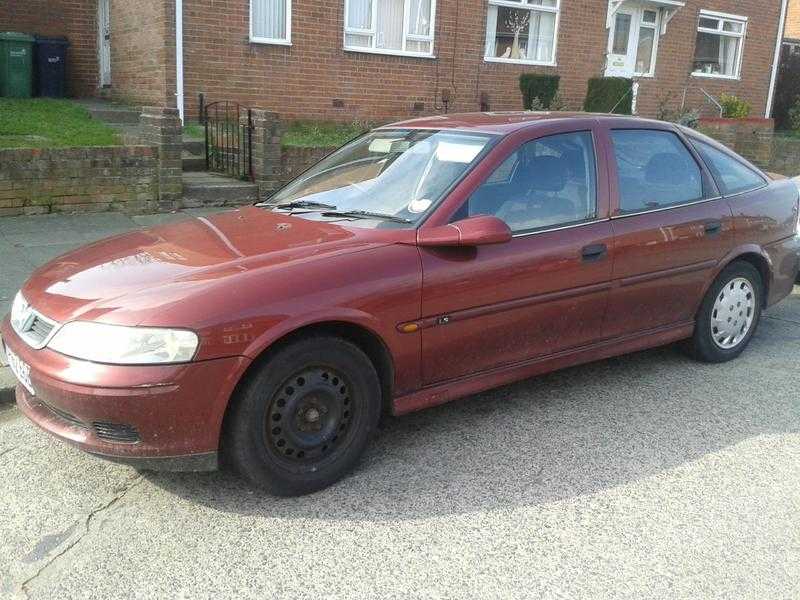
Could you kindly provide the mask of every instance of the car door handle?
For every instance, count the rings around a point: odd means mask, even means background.
[[[709,221],[706,221],[704,225],[704,231],[705,235],[714,235],[720,233],[722,229],[722,222],[718,220],[713,220]]]
[[[596,244],[585,246],[581,252],[583,262],[591,262],[600,260],[607,254],[608,250],[606,244]]]

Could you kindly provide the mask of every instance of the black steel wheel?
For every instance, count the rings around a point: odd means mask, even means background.
[[[378,422],[381,404],[381,389],[375,368],[363,351],[349,341],[329,336],[315,336],[300,340],[268,353],[243,384],[226,417],[223,444],[223,456],[245,477],[274,494],[285,496],[305,494],[324,488],[344,476],[357,462]]]
[[[268,449],[277,457],[291,463],[314,462],[334,454],[343,445],[352,413],[352,407],[349,395],[351,387],[344,375],[335,369],[323,366],[315,366],[301,370],[284,381],[272,397],[265,425]]]

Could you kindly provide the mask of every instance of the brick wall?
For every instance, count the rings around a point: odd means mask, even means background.
[[[292,180],[334,151],[337,147],[320,147],[316,148],[296,147],[283,147],[281,153],[281,160],[280,183],[285,184]]]
[[[800,0],[789,0],[784,37],[795,40],[800,40]]]
[[[96,90],[98,77],[97,44],[96,3],[90,0],[0,0],[0,31],[20,31],[25,33],[67,37],[71,43],[68,55],[68,93],[73,96],[91,96]]]
[[[0,150],[0,164],[4,165],[0,173],[0,216],[57,212],[91,212],[113,210],[140,212],[155,208],[158,197],[158,149],[147,146],[46,149],[12,149]]]
[[[774,120],[761,118],[735,119],[706,118],[701,120],[700,127],[701,131],[721,142],[766,171],[793,177],[800,176],[800,138],[790,137],[774,131]]]
[[[111,55],[112,85],[109,92],[113,99],[140,105],[175,106],[175,72],[174,1],[164,0],[111,0]]]
[[[435,59],[384,56],[346,51],[342,48],[343,0],[297,0],[293,1],[292,46],[252,44],[248,41],[248,0],[187,0],[185,5],[186,89],[188,114],[196,114],[196,94],[204,91],[208,100],[229,99],[275,111],[286,117],[386,120],[413,114],[413,103],[424,103],[423,113],[434,113],[438,89],[449,88],[453,94],[452,110],[471,111],[479,109],[481,94],[488,94],[491,110],[521,109],[518,76],[524,72],[558,72],[562,77],[562,94],[571,108],[581,108],[589,77],[602,75],[608,33],[605,27],[606,2],[602,0],[562,0],[556,68],[483,62],[487,3],[483,0],[439,0],[436,15]],[[779,19],[780,0],[688,0],[686,6],[677,12],[661,40],[655,78],[643,80],[639,102],[639,114],[654,115],[661,100],[670,95],[673,108],[680,104],[684,88],[688,86],[687,105],[701,107],[703,103],[700,87],[715,95],[729,91],[752,103],[755,113],[763,116]],[[749,16],[741,82],[690,77],[698,13],[701,8]],[[344,107],[333,107],[333,99],[344,100]]]

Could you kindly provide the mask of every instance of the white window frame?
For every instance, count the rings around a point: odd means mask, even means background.
[[[639,22],[636,35],[637,43],[636,52],[638,56],[638,44],[641,39],[641,28],[646,28],[654,30],[654,39],[653,48],[651,52],[650,69],[648,72],[637,72],[634,66],[634,76],[638,77],[651,78],[655,76],[656,65],[660,40],[662,17],[662,11],[657,8],[653,8],[643,5],[638,9],[638,20]],[[644,11],[652,11],[656,13],[656,18],[654,23],[649,23],[644,21]]]
[[[557,60],[558,42],[560,23],[560,10],[561,0],[556,0],[556,7],[549,7],[533,4],[528,0],[521,0],[517,1],[509,0],[488,0],[487,5],[487,10],[484,45],[484,62],[493,62],[511,64],[519,64],[557,67]],[[554,34],[552,60],[550,61],[541,61],[525,59],[517,59],[489,56],[486,53],[490,39],[494,40],[496,37],[496,27],[494,32],[489,32],[489,20],[488,11],[491,6],[512,8],[524,10],[529,10],[531,13],[536,12],[543,12],[555,14]]]
[[[738,55],[736,61],[736,71],[735,75],[714,74],[704,73],[693,69],[691,75],[694,77],[730,80],[740,80],[744,53],[745,42],[748,25],[748,17],[744,16],[705,10],[701,10],[698,17],[695,39],[697,41],[697,33],[705,33],[715,35],[722,37],[731,37],[740,39]],[[700,26],[700,19],[704,18],[715,19],[719,20],[719,25],[717,29],[706,28]],[[725,21],[743,25],[741,33],[723,31]],[[696,55],[696,45],[693,56],[693,62]]]
[[[271,38],[259,37],[254,35],[253,10],[253,2],[256,0],[250,0],[249,7],[249,38],[251,43],[264,44],[291,46],[292,0],[285,0],[286,5],[285,9],[286,15],[286,20],[285,27],[286,35],[285,39],[279,38]]]
[[[413,57],[418,58],[436,58],[434,51],[434,45],[436,18],[436,0],[431,0],[429,35],[419,35],[409,33],[410,8],[412,0],[404,0],[403,17],[402,49],[377,48],[377,39],[376,0],[370,2],[371,17],[370,21],[372,25],[370,29],[363,29],[348,27],[350,4],[350,0],[344,0],[343,47],[345,51],[376,54]],[[347,35],[371,36],[372,46],[352,46],[347,44]],[[430,42],[430,52],[419,52],[406,50],[408,42]]]

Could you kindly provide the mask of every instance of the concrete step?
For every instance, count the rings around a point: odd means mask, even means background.
[[[197,155],[184,151],[182,154],[182,167],[184,172],[198,172],[206,170],[206,165],[205,154]]]
[[[201,156],[205,156],[205,141],[203,140],[190,139],[184,138],[183,143],[183,147],[184,153],[188,153],[194,155]]]
[[[211,206],[230,206],[250,204],[258,201],[258,186],[250,182],[237,180],[211,173],[201,173],[185,172],[183,176],[184,191],[183,196],[183,207],[188,208]]]

